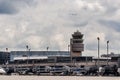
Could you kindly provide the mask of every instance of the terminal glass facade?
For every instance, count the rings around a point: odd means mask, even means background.
[[[69,57],[70,55],[71,54],[67,51],[12,51],[10,55],[10,57],[11,59],[9,60],[14,61],[15,58],[18,57],[60,57],[58,56],[65,57]]]
[[[8,52],[0,52],[0,64],[5,64],[9,62],[10,58],[10,53]]]

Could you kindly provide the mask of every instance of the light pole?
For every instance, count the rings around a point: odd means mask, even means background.
[[[46,50],[47,49],[48,52],[49,47],[47,46]]]
[[[27,46],[29,45],[26,45],[26,49],[27,51],[29,47]]]
[[[108,40],[107,43],[107,66],[108,64],[108,58],[109,48],[109,44],[108,46],[109,42]]]
[[[70,45],[68,45],[68,54],[70,52],[69,49]]]
[[[86,65],[88,65],[88,58],[86,54]]]
[[[68,52],[70,55],[70,62],[72,65],[72,58],[71,51],[71,47],[72,46],[68,45]]]
[[[72,58],[72,50],[71,46],[72,48],[71,42],[69,46],[70,48],[70,64],[72,67],[72,61],[73,63]]]
[[[30,46],[26,45],[26,51],[27,63],[28,65],[28,55],[29,47]]]
[[[6,54],[7,58],[6,56],[5,61],[6,67],[7,67],[9,59],[9,55],[8,48],[6,48]]]
[[[101,38],[97,37],[98,43],[98,68],[99,66],[99,59],[100,49],[99,45],[100,47],[100,39]]]

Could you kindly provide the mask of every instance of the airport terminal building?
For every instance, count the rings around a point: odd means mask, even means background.
[[[30,51],[28,48],[28,46],[26,46],[27,50],[25,51],[15,51],[7,52],[9,51],[4,52],[0,52],[0,64],[24,64],[28,63],[26,64],[43,63],[64,63],[79,62],[91,62],[93,61],[93,57],[91,56],[82,56],[82,51],[84,51],[83,35],[83,34],[80,33],[82,32],[77,31],[72,34],[72,38],[70,40],[69,48],[71,48],[67,51],[47,51],[49,50],[43,51]],[[114,61],[116,59],[115,57]],[[116,62],[118,60],[117,58]],[[96,60],[97,62],[97,59]]]
[[[84,35],[80,33],[82,32],[77,31],[72,34],[72,38],[70,40],[69,49],[70,47],[69,51],[47,51],[49,50],[43,51],[30,51],[29,49],[25,50],[27,51],[18,51],[4,52],[6,53],[4,54],[9,53],[9,59],[5,58],[4,59],[0,58],[5,63],[6,61],[11,62],[17,62],[15,61],[19,62],[23,62],[25,61],[32,62],[36,61],[41,62],[60,62],[58,61],[63,62],[70,62],[71,60],[78,61],[83,61],[86,59],[82,57],[85,57],[83,56],[82,55],[82,51],[84,51],[83,36]],[[0,55],[2,55],[1,53]],[[27,47],[28,48],[28,45]],[[91,57],[90,58],[91,60]]]
[[[27,63],[28,61],[29,64],[34,63],[63,63],[61,62],[66,63],[70,63],[71,61],[71,59],[76,62],[82,62],[86,61],[86,57],[88,60],[88,61],[92,61],[92,57],[88,56],[90,57],[83,56],[73,57],[70,56],[70,52],[66,51],[12,51],[10,55],[11,57],[10,62],[19,63]]]

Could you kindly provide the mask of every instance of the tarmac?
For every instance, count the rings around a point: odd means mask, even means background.
[[[13,75],[9,76],[1,75],[0,78],[0,80],[120,80],[120,77],[109,77],[95,76],[27,76]]]

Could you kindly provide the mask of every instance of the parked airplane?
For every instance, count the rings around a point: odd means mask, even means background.
[[[0,74],[6,74],[6,70],[5,72],[4,68],[0,67]]]

